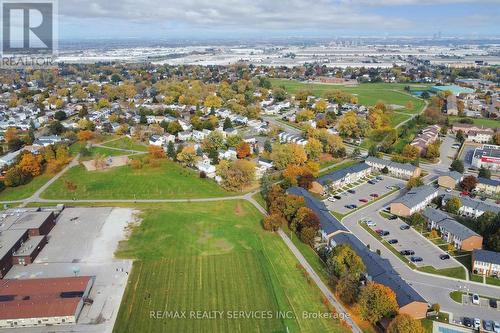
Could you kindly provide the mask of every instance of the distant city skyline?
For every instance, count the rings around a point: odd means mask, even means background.
[[[190,38],[205,39],[218,38],[222,39],[241,38],[278,38],[293,36],[312,37],[367,36],[402,36],[431,37],[439,34],[443,37],[457,36],[472,37],[485,37],[500,36],[500,12],[498,0],[434,0],[382,0],[378,1],[362,0],[295,0],[281,1],[257,0],[253,1],[235,0],[222,0],[218,1],[202,0],[170,1],[130,0],[112,2],[103,0],[84,1],[78,0],[59,1],[60,40],[154,38],[165,39]]]

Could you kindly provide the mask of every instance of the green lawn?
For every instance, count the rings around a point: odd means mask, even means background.
[[[147,146],[139,142],[137,142],[127,137],[122,137],[122,138],[104,143],[103,146],[122,149],[129,150],[133,150],[137,151],[146,152],[147,150]]]
[[[227,196],[233,194],[223,190],[214,181],[207,179],[200,179],[196,173],[164,159],[158,167],[145,166],[141,169],[136,170],[129,166],[124,166],[106,170],[89,172],[81,165],[72,168],[62,177],[55,182],[42,194],[42,198],[53,199],[73,199],[73,194],[68,191],[64,185],[65,179],[74,182],[77,186],[74,196],[78,199],[169,199],[219,197]]]
[[[35,192],[49,180],[50,180],[52,176],[47,174],[43,174],[34,178],[27,184],[16,187],[9,187],[0,192],[0,201],[12,201],[25,199],[31,196]]]
[[[398,113],[393,113],[390,118],[390,122],[392,127],[395,127],[401,123],[407,120],[412,116],[410,115],[409,115]]]
[[[500,286],[500,279],[498,278],[490,277],[486,277],[486,284],[494,285],[496,286]],[[478,275],[474,274],[471,274],[471,280],[477,282],[483,283],[483,276]]]
[[[500,120],[496,119],[475,118],[471,118],[467,117],[467,119],[471,119],[475,125],[484,126],[494,128],[499,128],[500,126]],[[450,123],[454,123],[458,122],[461,118],[457,116],[449,116]]]
[[[457,267],[442,269],[435,269],[434,267],[430,266],[426,266],[422,267],[418,267],[417,270],[428,273],[436,275],[440,275],[458,279],[466,280],[466,276],[465,269],[462,267]]]
[[[150,205],[137,205],[142,211],[142,223],[133,229],[130,239],[120,243],[117,256],[123,258],[136,258],[113,332],[288,332],[344,332],[339,322],[332,319],[307,319],[302,316],[303,311],[327,313],[329,309],[321,302],[321,293],[298,266],[295,258],[278,235],[263,231],[260,222],[262,215],[252,205],[244,201],[229,201],[214,203],[193,203]],[[221,318],[192,320],[186,319],[150,319],[150,311],[172,311],[191,311],[223,311]],[[229,319],[230,311],[260,311],[265,311],[269,318]],[[291,315],[284,318],[276,318],[276,311],[290,311]]]
[[[407,94],[404,90],[404,84],[376,83],[364,83],[354,87],[324,84],[305,83],[293,80],[271,79],[273,87],[284,87],[289,93],[294,93],[300,90],[310,90],[315,96],[322,97],[325,92],[333,90],[341,90],[357,96],[360,104],[371,106],[376,104],[379,100],[389,104],[399,105],[404,107],[408,101],[412,102],[414,106],[412,110],[401,109],[397,111],[415,114],[420,112],[423,108],[425,104],[423,100]]]
[[[265,198],[263,196],[262,192],[259,192],[255,194],[251,197],[255,200],[265,209],[266,209],[267,205]]]

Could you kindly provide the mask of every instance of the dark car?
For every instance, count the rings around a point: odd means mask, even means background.
[[[371,180],[367,182],[369,183],[367,184],[375,185],[373,184],[377,183],[372,180]]]
[[[463,325],[467,327],[472,327],[473,325],[473,321],[472,319],[468,317],[464,317],[463,320]]]
[[[370,196],[374,198],[378,198],[379,196],[379,194],[374,193],[370,195]]]
[[[392,239],[387,242],[390,244],[397,244],[398,242],[398,240],[396,239]]]
[[[412,256],[410,259],[411,261],[415,263],[416,262],[422,262],[423,260],[423,258],[416,256]]]
[[[495,308],[497,308],[497,300],[495,299],[489,299],[489,303],[490,307]]]
[[[407,256],[408,255],[414,255],[415,253],[415,251],[411,250],[402,250],[401,252],[400,250],[400,254]]]
[[[387,219],[391,220],[395,220],[399,218],[398,217],[394,215],[392,215]]]
[[[362,198],[364,199],[359,199],[360,202],[367,203],[368,201],[369,200]]]
[[[382,236],[386,236],[390,235],[390,232],[388,231],[383,231],[381,235]]]
[[[438,257],[442,260],[445,260],[450,259],[450,256],[447,254],[442,254]]]
[[[357,191],[351,189],[347,191],[348,193],[355,194],[356,192]]]
[[[410,226],[405,224],[405,225],[400,226],[400,230],[406,230],[410,229]]]
[[[483,326],[484,330],[489,331],[493,331],[493,325],[494,327],[493,321],[489,320],[483,320]]]
[[[337,200],[341,200],[342,198],[343,197],[336,195],[338,196],[334,196],[335,199]]]

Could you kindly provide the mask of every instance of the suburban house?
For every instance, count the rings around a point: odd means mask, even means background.
[[[468,228],[454,219],[450,217],[445,213],[439,210],[429,207],[428,207],[422,212],[427,221],[427,226],[429,230],[435,229],[439,230],[442,239],[449,243],[454,245],[458,249],[469,251],[482,248],[483,237]]]
[[[214,178],[216,174],[216,167],[212,165],[210,159],[206,158],[208,159],[203,159],[197,162],[196,167],[200,172],[204,172],[209,178]]]
[[[473,199],[469,197],[459,197],[460,203],[461,201],[461,206],[459,210],[459,214],[465,216],[469,217],[476,218],[480,216],[486,212],[492,212],[496,214],[500,212],[500,206],[492,204],[489,204],[485,202]],[[448,194],[443,196],[442,204],[444,205],[452,196]]]
[[[438,177],[438,185],[442,187],[450,189],[454,189],[463,179],[463,175],[460,173],[456,171],[452,171]]]
[[[487,143],[491,142],[495,133],[492,129],[485,129],[483,130],[477,130],[469,131],[467,137],[467,141],[469,141],[477,143]]]
[[[307,144],[308,141],[304,139],[299,135],[292,134],[284,132],[280,132],[278,136],[280,143],[293,143],[298,144],[303,146]]]
[[[472,271],[477,274],[496,277],[500,277],[500,253],[491,251],[483,250],[474,250],[472,254]]]
[[[478,181],[475,190],[481,193],[484,193],[490,195],[499,194],[500,192],[500,181],[498,180],[491,179],[480,177],[477,178]]]
[[[336,171],[321,177],[317,181],[322,187],[329,186],[334,189],[350,184],[370,175],[372,171],[372,167],[365,163],[360,163],[353,166]]]
[[[13,164],[14,164],[18,157],[21,152],[21,150],[16,150],[18,151],[11,152],[7,154],[0,157],[0,168],[2,168],[6,166],[10,166]]]
[[[161,135],[163,136],[157,135],[152,135],[149,139],[149,143],[150,145],[161,146],[159,147],[167,145],[170,142],[175,142],[175,136],[170,134],[166,135]]]
[[[33,145],[33,146],[37,146],[44,147],[51,145],[56,144],[63,141],[62,138],[56,135],[52,135],[54,136],[42,136],[37,139],[34,140]]]
[[[381,172],[386,167],[390,175],[399,178],[404,179],[408,179],[420,176],[421,172],[420,168],[408,163],[404,164],[378,158],[377,157],[369,156],[365,161],[365,163]]]
[[[424,185],[416,188],[413,188],[402,197],[393,201],[390,206],[390,210],[392,214],[400,216],[406,217],[410,216],[419,211],[423,210],[432,200],[438,196],[438,189],[428,185]]]

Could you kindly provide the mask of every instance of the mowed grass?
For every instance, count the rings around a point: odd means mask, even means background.
[[[337,320],[324,318],[303,318],[303,311],[328,313],[329,309],[323,304],[321,294],[314,284],[307,279],[295,258],[278,235],[263,231],[260,222],[262,215],[250,203],[243,201],[226,201],[214,203],[188,203],[151,205],[137,205],[142,211],[142,223],[134,228],[128,241],[121,242],[116,255],[121,258],[136,258],[114,329],[115,333],[130,332],[288,332],[345,332]],[[150,311],[186,311],[187,319],[164,318],[158,319],[150,318]],[[223,311],[221,317],[214,319],[189,319],[190,311]],[[265,310],[266,318],[229,318],[236,311],[245,311],[237,315],[253,316]],[[277,311],[291,314],[284,318],[276,316]]]
[[[81,165],[72,168],[42,193],[42,197],[48,199],[70,199],[74,197],[78,199],[167,199],[219,197],[232,195],[232,193],[223,190],[212,180],[199,178],[198,174],[170,161],[163,160],[157,168],[146,165],[141,169],[134,169],[130,166],[125,166],[99,171],[88,171]],[[68,191],[64,184],[65,180],[73,182],[78,186],[74,194]]]
[[[468,118],[466,119],[471,119],[475,125],[488,127],[495,128],[500,128],[500,119],[496,119],[478,118]],[[458,123],[461,118],[457,116],[449,116],[449,119],[451,123]]]
[[[305,83],[293,80],[271,79],[273,87],[284,87],[289,93],[295,93],[300,90],[310,90],[316,97],[323,97],[325,92],[333,90],[341,90],[357,96],[360,104],[370,106],[375,105],[378,101],[382,101],[387,104],[398,105],[404,107],[398,112],[405,112],[411,114],[419,113],[423,108],[425,104],[423,100],[410,95],[404,91],[404,84],[378,83],[363,83],[353,87],[325,84]],[[413,103],[413,107],[410,111],[404,108],[409,100]]]
[[[101,145],[108,147],[117,148],[127,150],[131,150],[145,152],[147,151],[147,146],[139,142],[137,142],[127,137],[123,137],[118,139],[106,142],[105,142]]]
[[[47,174],[43,174],[39,176],[34,178],[27,184],[16,187],[8,187],[4,189],[4,190],[0,192],[0,201],[11,201],[20,200],[28,198],[32,195],[41,187],[48,181],[49,181],[52,176]]]

